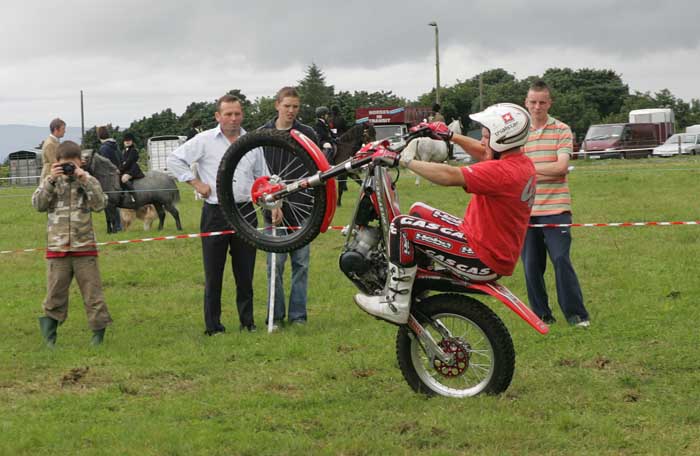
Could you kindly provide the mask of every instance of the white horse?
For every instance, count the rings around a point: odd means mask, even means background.
[[[402,151],[401,155],[405,157],[421,161],[440,163],[447,161],[449,153],[448,146],[446,142],[442,140],[436,140],[429,138],[419,138],[410,142],[406,148]],[[462,134],[462,126],[459,119],[455,119],[447,126],[453,133]],[[416,185],[420,185],[420,176],[416,176]]]

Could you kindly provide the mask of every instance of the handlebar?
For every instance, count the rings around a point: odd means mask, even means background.
[[[265,202],[270,203],[275,201],[289,194],[294,193],[304,188],[313,187],[325,184],[326,181],[341,174],[359,169],[371,163],[373,159],[372,154],[382,147],[399,154],[412,140],[422,137],[426,137],[431,135],[431,131],[429,127],[424,127],[412,132],[409,132],[401,136],[401,142],[397,145],[391,145],[388,140],[375,141],[366,145],[358,152],[362,151],[367,152],[367,155],[359,158],[352,157],[322,172],[319,172],[311,177],[277,190],[268,194],[264,198]]]
[[[351,169],[355,169],[360,168],[371,162],[371,153],[378,151],[382,147],[390,151],[398,154],[406,148],[410,142],[418,138],[425,137],[430,137],[432,133],[431,129],[426,126],[415,131],[409,132],[400,136],[401,141],[396,144],[392,144],[386,139],[370,143],[369,147],[365,146],[361,151],[367,152],[368,156],[360,158],[352,158],[345,161],[350,163]]]
[[[423,137],[431,137],[431,129],[427,127],[424,127],[412,132],[409,132],[401,136],[402,142],[403,142],[400,146],[395,148],[389,147],[389,151],[390,150],[394,152],[399,152],[403,150],[409,143],[415,139]]]

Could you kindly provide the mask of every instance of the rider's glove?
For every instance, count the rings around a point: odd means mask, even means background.
[[[432,131],[430,136],[434,139],[448,141],[452,140],[453,133],[447,126],[444,122],[432,122],[424,125]]]
[[[383,149],[378,151],[377,151],[372,154],[372,162],[375,164],[381,164],[388,167],[394,167],[398,166],[399,162],[399,157],[397,153],[387,150]]]

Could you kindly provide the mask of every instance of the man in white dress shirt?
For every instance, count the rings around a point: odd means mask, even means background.
[[[203,205],[200,226],[201,232],[221,231],[232,229],[219,207],[216,186],[218,167],[223,156],[231,144],[247,132],[240,126],[244,115],[240,99],[231,95],[224,95],[217,102],[215,117],[218,123],[217,127],[202,132],[176,149],[167,159],[168,168],[180,181],[189,183],[205,200]],[[212,335],[223,333],[226,329],[221,323],[221,293],[227,253],[231,255],[233,273],[236,281],[236,300],[240,323],[240,329],[252,332],[256,330],[253,317],[253,277],[256,254],[256,248],[249,246],[235,234],[207,237],[202,237],[202,245],[205,280],[204,306],[205,334]],[[236,185],[249,189],[256,177],[269,174],[261,150],[259,155],[247,153],[246,160],[248,164],[246,179],[239,179]],[[199,177],[195,177],[191,169],[192,164],[197,164]],[[237,203],[251,205],[250,201],[241,201]],[[249,192],[237,192],[236,195],[244,195]]]

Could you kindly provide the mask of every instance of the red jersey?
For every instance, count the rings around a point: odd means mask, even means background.
[[[519,257],[527,229],[536,188],[535,169],[532,161],[522,152],[505,154],[500,160],[488,160],[461,169],[466,184],[465,191],[474,194],[466,210],[460,230],[466,234],[470,246],[481,260],[499,275],[508,276],[512,274]]]

